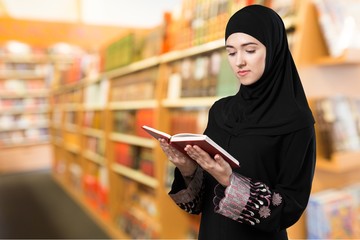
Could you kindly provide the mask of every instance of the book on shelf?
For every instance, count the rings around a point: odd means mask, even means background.
[[[127,111],[121,110],[117,110],[119,111],[114,111],[113,116],[113,125],[114,127],[113,131],[116,132],[120,132],[124,134],[133,134],[135,133],[136,125],[136,111],[130,110],[125,110]]]
[[[153,126],[154,125],[155,113],[154,109],[149,108],[147,109],[138,109],[135,113],[135,124],[134,129],[137,136],[146,137],[150,137],[142,130],[141,126],[145,125],[149,126]]]
[[[344,54],[345,50],[355,49],[359,49],[360,45],[358,40],[360,35],[360,26],[359,24],[360,18],[358,13],[360,5],[360,2],[357,0],[339,1],[335,0],[313,0],[317,11],[319,25],[329,52],[332,57],[338,57]]]
[[[329,189],[312,194],[309,200],[309,204],[307,210],[307,233],[309,239],[352,239],[355,237],[356,223],[356,214],[355,201],[352,195],[341,189]]]
[[[358,182],[356,183],[354,183],[343,188],[344,191],[352,196],[354,200],[354,204],[355,212],[354,211],[355,218],[354,222],[355,226],[355,230],[354,239],[360,239],[360,183]]]
[[[239,161],[232,156],[225,150],[220,146],[214,142],[211,138],[206,135],[201,134],[183,133],[172,135],[166,133],[150,127],[145,125],[142,128],[146,131],[156,139],[163,138],[167,140],[170,144],[183,153],[187,154],[184,149],[186,145],[196,145],[205,151],[212,157],[213,157],[217,154],[221,155],[230,165],[230,166],[235,168],[240,166]]]
[[[318,139],[320,143],[319,153],[330,160],[332,154],[336,152],[353,151],[359,151],[360,149],[359,117],[360,109],[360,101],[356,98],[349,97],[342,95],[335,95],[337,96],[327,97],[312,100],[312,104],[317,125]]]
[[[135,158],[134,160],[133,152],[134,152],[130,145],[125,143],[117,142],[114,146],[114,154],[115,162],[124,166],[129,167],[133,167]]]

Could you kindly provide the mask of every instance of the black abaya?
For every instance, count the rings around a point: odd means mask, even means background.
[[[298,220],[305,209],[310,195],[315,166],[316,154],[314,123],[298,73],[288,48],[285,29],[281,18],[271,9],[258,5],[253,5],[241,9],[230,18],[226,29],[225,38],[236,32],[242,32],[253,36],[266,46],[266,61],[265,70],[261,78],[254,84],[240,87],[239,92],[234,96],[226,97],[216,102],[210,109],[208,123],[205,133],[237,159],[240,163],[240,168],[233,169],[229,186],[223,187],[210,175],[199,167],[188,185],[186,185],[184,179],[178,169],[175,170],[175,178],[169,194],[178,205],[187,212],[195,214],[202,213],[199,236],[200,239],[245,239],[253,240],[257,239],[276,240],[288,239],[286,229],[292,225]]]

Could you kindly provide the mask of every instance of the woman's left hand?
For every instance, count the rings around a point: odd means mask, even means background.
[[[230,177],[232,173],[232,169],[230,165],[218,154],[213,158],[206,152],[196,145],[190,146],[192,145],[186,145],[185,150],[191,158],[197,162],[202,168],[203,169],[213,176],[220,184],[224,186],[228,186],[230,183]]]

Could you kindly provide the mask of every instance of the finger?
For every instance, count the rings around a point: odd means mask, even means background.
[[[200,160],[202,160],[206,162],[211,162],[209,161],[213,162],[212,156],[211,158],[210,155],[205,151],[198,146],[196,145],[194,145],[193,148],[194,152],[193,154]]]
[[[197,153],[198,155],[203,156],[209,156],[209,154],[200,147],[196,145],[194,145],[193,148]]]
[[[195,160],[199,159],[199,155],[197,151],[195,150],[193,146],[189,145],[188,144],[185,149],[188,155],[194,160]]]
[[[174,155],[175,154],[174,149],[171,145],[168,144],[165,140],[161,139],[160,141],[160,145],[164,152],[168,154]]]
[[[215,160],[220,167],[224,169],[231,169],[231,168],[230,164],[226,161],[225,161],[223,157],[222,157],[218,154],[217,153],[214,157]]]
[[[223,158],[218,154],[217,153],[214,157],[214,160],[221,166],[223,166],[224,162],[225,162]]]
[[[174,153],[172,148],[170,146],[165,140],[161,139],[159,139],[160,145],[163,151],[167,156],[167,158],[171,161],[172,161],[176,158],[176,154]]]

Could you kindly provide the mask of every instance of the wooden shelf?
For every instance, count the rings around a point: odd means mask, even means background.
[[[123,166],[119,164],[113,164],[112,166],[112,170],[115,172],[135,181],[142,184],[155,189],[156,188],[160,185],[159,184],[158,180],[143,173],[137,170],[135,170],[131,168]]]
[[[156,142],[154,139],[150,139],[133,135],[117,133],[111,133],[110,135],[110,139],[113,141],[127,143],[133,145],[145,147],[149,148],[153,148],[156,146]]]
[[[104,157],[96,153],[89,150],[85,150],[84,155],[84,157],[92,161],[97,164],[104,166],[105,166],[106,161]]]
[[[360,173],[360,151],[349,151],[347,152],[342,152],[334,153],[331,159],[318,158],[317,163],[317,169],[331,173],[345,173],[351,171],[359,171]]]
[[[63,93],[68,91],[80,89],[84,86],[85,82],[85,79],[83,79],[72,83],[68,83],[64,85],[58,86],[53,87],[51,91],[53,93],[51,94],[56,94]]]
[[[18,78],[23,80],[32,79],[41,79],[46,77],[45,72],[40,73],[34,70],[0,70],[0,79],[5,79]]]
[[[315,62],[316,65],[323,66],[332,66],[343,65],[356,64],[356,65],[360,64],[360,49],[348,49],[346,50],[345,50],[344,54],[338,57],[324,57],[318,58]]]
[[[66,145],[65,143],[65,149],[73,153],[78,154],[80,153],[80,146],[72,144],[67,143]]]
[[[85,105],[82,107],[83,111],[101,111],[105,109],[106,108],[105,104],[104,106],[98,105]]]
[[[58,122],[55,122],[53,121],[50,126],[51,128],[56,129],[62,129],[62,124]]]
[[[223,48],[225,48],[225,43],[224,39],[220,39],[214,41],[197,46],[182,50],[174,51],[165,54],[161,56],[160,61],[162,63],[170,62],[172,61],[179,60],[196,55],[200,54],[204,54],[204,53],[216,50]]]
[[[82,130],[82,134],[95,137],[100,138],[105,138],[105,132],[103,130],[99,129],[89,128],[83,127]]]
[[[8,126],[5,128],[0,128],[0,132],[5,132],[21,130],[34,129],[44,128],[48,128],[49,126],[49,124],[47,123],[39,123],[37,124],[31,124],[23,126]]]
[[[0,149],[8,149],[12,148],[27,147],[37,146],[47,144],[49,144],[50,140],[46,139],[47,140],[23,140],[22,142],[9,144],[0,145]]]
[[[73,133],[78,133],[80,128],[79,127],[78,125],[71,123],[65,123],[65,130],[66,130]]]
[[[49,109],[47,105],[43,106],[39,106],[30,108],[24,107],[11,107],[3,109],[2,109],[0,114],[18,114],[41,113],[48,113],[49,111]]]
[[[48,57],[44,54],[16,54],[6,53],[2,53],[1,52],[0,57],[2,60],[2,61],[10,63],[28,63],[35,64],[48,63]]]
[[[138,109],[151,108],[155,108],[159,105],[158,104],[156,100],[139,100],[137,101],[129,101],[113,102],[109,103],[109,109],[112,110],[123,110]]]
[[[25,89],[22,91],[16,92],[2,91],[0,92],[1,98],[22,98],[39,97],[48,97],[49,95],[48,90],[44,89],[36,90],[25,90]]]
[[[210,107],[214,102],[220,98],[221,97],[196,97],[192,98],[191,97],[187,98],[171,99],[166,99],[162,100],[162,106],[164,107],[173,108],[192,107]]]
[[[156,56],[138,62],[132,63],[124,67],[106,72],[103,74],[108,78],[113,78],[118,77],[132,73],[138,71],[154,67],[160,64],[160,60],[161,58],[157,56]]]
[[[83,105],[80,103],[71,103],[67,104],[62,104],[59,106],[63,109],[65,110],[63,111],[76,111],[83,110]]]

